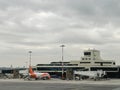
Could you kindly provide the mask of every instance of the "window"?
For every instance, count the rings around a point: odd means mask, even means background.
[[[91,52],[84,52],[84,55],[91,55]]]
[[[115,62],[113,62],[113,65],[115,65]]]
[[[112,64],[112,62],[94,62],[96,63],[100,64],[98,63],[108,64]]]
[[[100,65],[103,66],[103,63],[101,61]]]
[[[91,62],[89,62],[80,62],[80,64],[87,64]]]

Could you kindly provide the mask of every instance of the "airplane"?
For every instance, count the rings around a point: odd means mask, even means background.
[[[74,75],[85,76],[89,76],[87,77],[91,78],[95,80],[99,80],[103,78],[106,74],[106,72],[101,70],[97,70],[99,71],[74,71]],[[80,80],[80,77],[79,78]]]
[[[42,73],[33,71],[31,66],[29,66],[29,74],[24,77],[24,79],[31,80],[31,79],[40,80],[47,80],[51,79],[50,74],[48,73]]]

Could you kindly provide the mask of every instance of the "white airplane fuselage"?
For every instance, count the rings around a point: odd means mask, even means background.
[[[40,79],[50,79],[50,75],[47,73],[43,73],[35,72],[33,73],[29,73],[29,75],[31,78]]]

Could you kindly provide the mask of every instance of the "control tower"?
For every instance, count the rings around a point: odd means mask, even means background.
[[[93,49],[90,49],[86,50],[83,52],[84,56],[82,56],[80,61],[74,61],[76,60],[69,62],[73,64],[78,64],[79,66],[83,66],[88,68],[89,66],[89,68],[95,66],[99,66],[97,67],[102,66],[100,67],[107,66],[115,66],[115,61],[111,60],[103,60],[100,55],[100,51],[98,50]]]
[[[93,50],[95,49],[92,50],[88,49],[90,50],[85,50],[84,52],[84,56],[80,58],[83,60],[101,60],[100,53],[100,51],[98,50]]]

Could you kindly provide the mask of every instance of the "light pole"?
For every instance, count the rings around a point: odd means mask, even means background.
[[[29,66],[31,66],[31,55],[32,51],[29,51]]]
[[[65,45],[64,45],[59,46],[62,48],[62,78],[63,80],[64,68],[64,61],[63,63],[64,57],[63,47],[64,49]]]

